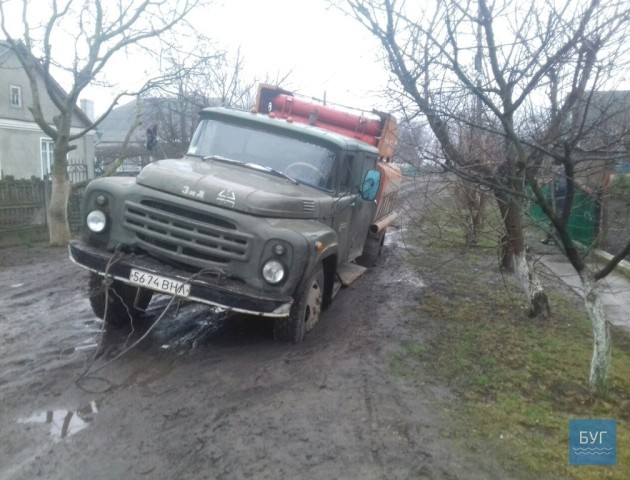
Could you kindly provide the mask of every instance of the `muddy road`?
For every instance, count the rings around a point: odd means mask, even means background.
[[[302,345],[277,344],[272,340],[270,321],[238,316],[225,321],[207,308],[189,304],[170,311],[151,332],[106,332],[101,340],[102,324],[93,316],[87,298],[87,273],[70,263],[65,250],[41,247],[0,249],[0,479],[8,479],[289,479],[387,479],[410,478],[445,479],[506,478],[492,466],[455,449],[449,436],[448,418],[439,404],[449,390],[424,378],[421,365],[415,376],[399,377],[391,370],[391,357],[407,339],[420,340],[432,330],[410,326],[408,314],[430,283],[407,265],[407,251],[393,234],[378,265],[340,294]],[[145,321],[154,322],[169,301],[164,297],[153,300]],[[119,359],[106,363],[144,334],[146,338]]]

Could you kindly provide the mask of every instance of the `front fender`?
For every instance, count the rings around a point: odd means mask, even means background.
[[[272,226],[279,228],[286,228],[294,231],[300,234],[306,239],[308,246],[308,258],[305,264],[305,269],[303,276],[308,275],[316,265],[332,255],[337,255],[339,248],[338,237],[336,232],[328,226],[315,220],[267,219]]]

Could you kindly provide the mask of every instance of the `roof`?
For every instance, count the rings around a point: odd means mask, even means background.
[[[68,96],[66,91],[61,86],[51,75],[50,78],[50,84],[54,94],[60,99],[65,100]],[[21,48],[25,54],[30,54],[22,42],[18,42],[14,45],[5,40],[0,40],[0,48],[4,48],[10,51],[15,51],[15,48]],[[93,121],[76,103],[74,107],[74,112],[81,121],[87,126],[92,125]],[[44,79],[44,74],[43,69],[38,59],[34,57],[32,57],[35,62],[39,75]]]
[[[614,90],[610,91],[597,91],[585,93],[578,107],[579,109],[583,109],[587,100],[591,102],[587,111],[585,120],[587,125],[592,125],[598,128],[610,128],[613,124],[629,126],[630,122],[630,91],[626,90]]]
[[[135,99],[127,103],[113,109],[102,122],[98,125],[99,139],[99,143],[104,144],[119,144],[123,142],[126,136],[136,120],[138,107],[137,100]],[[136,132],[136,136],[142,135],[142,144],[146,140],[144,134],[146,126],[159,122],[164,115],[164,112],[181,112],[181,104],[177,98],[157,97],[140,98],[141,119],[140,119],[144,128],[139,128]],[[189,107],[193,107],[191,103]]]
[[[113,109],[98,126],[99,142],[104,143],[117,143],[122,142],[136,119],[136,102],[132,101],[128,103]]]

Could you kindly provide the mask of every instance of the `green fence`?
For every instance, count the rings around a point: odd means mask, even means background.
[[[595,196],[580,188],[576,188],[574,195],[572,208],[568,222],[568,232],[571,239],[587,247],[595,246],[599,230],[600,206],[600,202]],[[540,206],[532,202],[532,206],[529,210],[531,218],[541,227],[545,229],[550,229],[550,223]],[[551,199],[551,186],[547,186],[543,188],[546,198]]]

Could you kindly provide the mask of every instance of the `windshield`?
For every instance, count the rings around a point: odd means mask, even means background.
[[[335,162],[335,153],[327,148],[300,140],[242,126],[208,119],[201,121],[193,137],[188,154],[204,157],[217,156],[246,163],[257,164],[283,173],[296,181],[321,189],[329,191],[333,190],[333,170]]]

